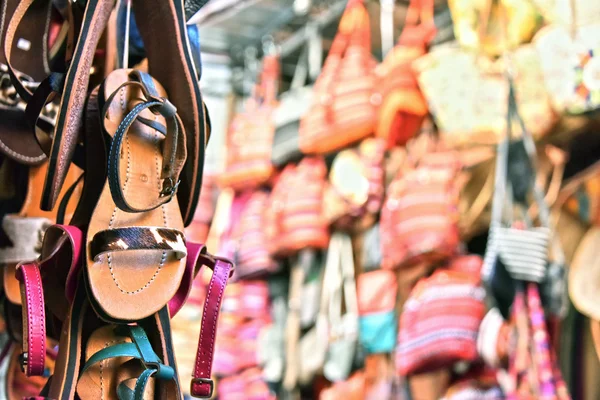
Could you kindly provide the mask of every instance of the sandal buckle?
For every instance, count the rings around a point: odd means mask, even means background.
[[[22,352],[19,356],[18,360],[22,371],[24,373],[26,372],[26,368],[28,365],[28,352]]]
[[[176,192],[181,181],[177,181],[175,184],[173,180],[171,177],[167,178],[163,181],[163,187],[159,195],[159,197],[172,197]]]
[[[192,378],[191,382],[190,393],[192,393],[193,397],[202,398],[211,398],[213,397],[214,387],[214,382],[212,379],[208,378]],[[195,384],[207,384],[210,386],[209,390],[209,394],[205,396],[199,395],[194,395],[194,391],[193,388]]]

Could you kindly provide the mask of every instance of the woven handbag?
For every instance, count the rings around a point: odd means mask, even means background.
[[[412,62],[426,53],[428,43],[435,35],[436,31],[433,19],[433,0],[422,1],[412,0],[409,6],[403,31],[396,46],[389,53],[377,68],[377,73],[381,78],[378,84],[379,90],[382,96],[382,103],[379,109],[378,120],[375,132],[377,136],[386,139],[388,147],[404,144],[419,131],[424,118],[428,112],[427,104],[419,88],[417,80],[411,66]]]
[[[337,33],[323,67],[322,73],[315,83],[313,103],[307,114],[300,122],[300,148],[304,154],[324,154],[342,149],[372,134],[377,116],[377,108],[381,97],[375,93],[376,81],[374,70],[376,62],[371,53],[371,42],[369,16],[362,0],[350,0],[340,22]]]
[[[329,227],[323,211],[323,196],[326,184],[327,168],[323,159],[316,157],[306,157],[297,166],[289,165],[283,170],[275,184],[268,203],[268,210],[266,218],[266,232],[269,245],[269,250],[272,255],[281,256],[293,254],[304,248],[313,248],[322,249],[327,248],[329,241]]]
[[[220,176],[220,185],[237,189],[246,189],[259,186],[269,181],[274,171],[271,161],[271,156],[275,127],[272,119],[272,115],[277,105],[277,82],[279,78],[279,61],[277,57],[268,54],[263,60],[263,67],[259,82],[256,86],[252,97],[246,102],[244,111],[234,118],[230,126],[227,139],[227,151],[225,172]]]
[[[460,241],[458,229],[458,201],[459,189],[455,181],[460,169],[458,153],[445,151],[428,153],[416,163],[411,163],[401,170],[394,181],[389,186],[387,196],[382,209],[380,223],[381,233],[382,267],[387,269],[407,267],[422,261],[438,261],[446,259],[455,254]]]
[[[477,346],[477,336],[480,324],[485,314],[485,290],[479,283],[479,278],[460,272],[445,270],[437,270],[434,274],[419,281],[412,291],[404,306],[401,316],[396,359],[396,366],[399,373],[404,376],[450,366],[459,361],[473,361],[478,357]]]
[[[267,237],[263,229],[266,210],[266,205],[268,201],[268,193],[261,191],[257,191],[251,194],[243,209],[237,222],[233,235],[237,243],[236,254],[235,258],[237,270],[236,277],[243,278],[253,278],[267,275],[274,272],[278,269],[278,265],[276,261],[271,258],[267,245]]]
[[[506,128],[507,103],[508,85],[504,75],[506,66],[503,60],[494,61],[462,49],[456,45],[439,47],[414,62],[413,66],[418,74],[419,84],[437,124],[444,143],[451,147],[470,147],[480,145],[494,145],[505,136]],[[548,94],[541,83],[544,79],[538,55],[533,45],[523,45],[510,54],[511,67],[515,72],[515,83],[517,90],[517,100],[522,117],[536,140],[548,133],[556,121],[556,116],[551,106]],[[521,132],[515,131],[515,136]]]

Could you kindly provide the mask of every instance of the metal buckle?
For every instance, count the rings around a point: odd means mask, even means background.
[[[166,196],[172,197],[176,192],[181,181],[177,181],[175,184],[171,177],[168,178],[166,178],[163,182],[163,187],[159,195],[159,197],[168,197]]]
[[[208,378],[193,378],[191,381],[190,392],[194,397],[201,398],[210,398],[213,396],[214,388],[214,382],[212,379]],[[210,386],[209,393],[207,396],[198,396],[194,395],[194,391],[193,388],[195,384],[207,384]]]
[[[28,352],[24,352],[19,355],[19,361],[21,368],[22,372],[24,373],[26,372],[26,368],[28,365]]]

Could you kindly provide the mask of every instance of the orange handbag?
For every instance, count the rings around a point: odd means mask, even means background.
[[[263,60],[263,67],[260,79],[254,90],[253,96],[246,102],[244,111],[235,117],[230,126],[227,139],[227,151],[225,172],[219,177],[221,186],[237,189],[246,189],[256,187],[268,182],[274,171],[271,161],[271,154],[275,127],[272,121],[272,115],[277,106],[277,84],[279,77],[279,61],[277,57],[272,55],[267,55]]]
[[[350,0],[343,15],[321,74],[314,86],[315,93],[311,107],[300,123],[299,134],[300,149],[306,154],[325,154],[342,149],[371,135],[375,126],[380,95],[376,93],[376,77],[374,71],[376,62],[371,53],[371,42],[369,16],[362,0]]]
[[[381,77],[379,81],[379,89],[382,96],[382,102],[375,131],[377,137],[386,138],[388,148],[398,145],[403,145],[418,132],[424,119],[428,112],[428,107],[426,101],[419,88],[416,76],[411,67],[412,62],[426,53],[428,44],[435,36],[436,31],[433,19],[433,0],[411,0],[406,16],[406,22],[397,44],[387,55],[384,60],[377,68],[376,73]]]
[[[433,262],[447,259],[456,254],[460,241],[458,227],[459,214],[458,210],[459,188],[456,179],[460,169],[460,163],[457,152],[449,151],[438,151],[425,154],[417,163],[408,162],[406,167],[400,170],[394,181],[390,184],[381,214],[380,225],[381,233],[382,267],[390,269],[414,265],[423,261]]]

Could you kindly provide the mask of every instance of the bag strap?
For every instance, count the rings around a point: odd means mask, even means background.
[[[434,0],[410,0],[405,19],[405,24],[401,34],[397,42],[402,45],[414,45],[416,39],[423,40],[426,46],[434,38],[436,31],[434,20]]]

